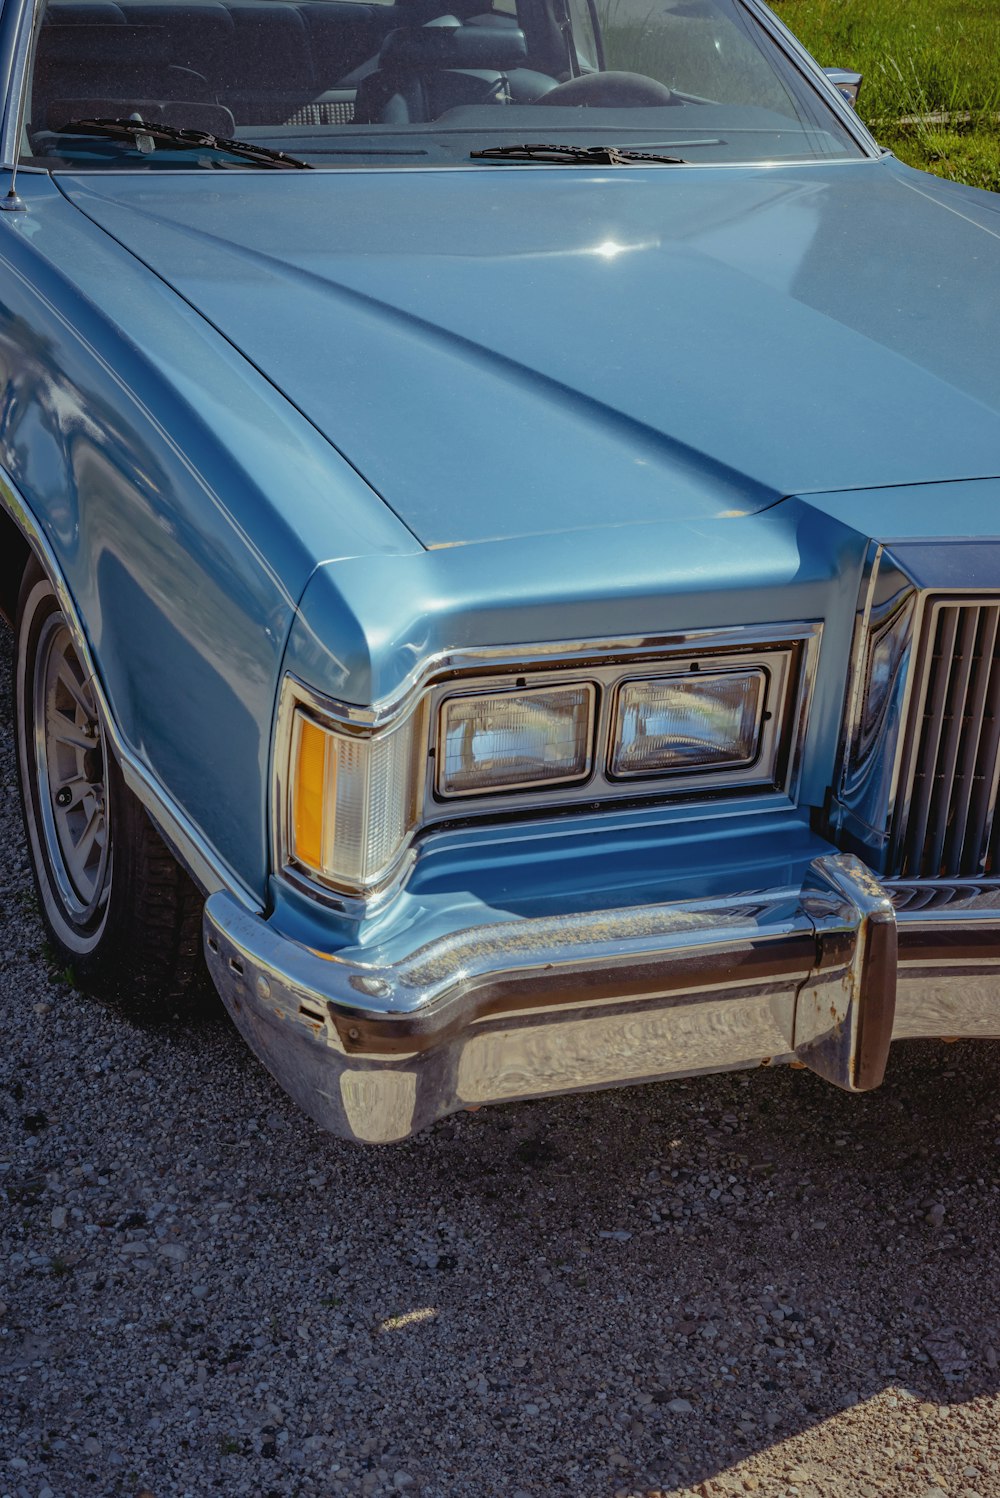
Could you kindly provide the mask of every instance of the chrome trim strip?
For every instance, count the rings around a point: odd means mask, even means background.
[[[855,618],[845,699],[844,726],[842,738],[841,763],[838,767],[836,783],[842,785],[851,755],[851,747],[857,742],[861,716],[866,670],[867,649],[870,632],[870,619],[875,587],[883,555],[883,547],[875,542],[870,542],[867,550]]]
[[[919,610],[919,629],[916,635],[919,656],[911,665],[896,759],[894,765],[893,787],[898,794],[899,781],[903,780],[902,798],[895,794],[890,802],[888,827],[892,834],[891,852],[894,859],[898,859],[910,816],[922,716],[933,660],[933,646],[940,601],[935,601],[928,610],[926,596]],[[906,761],[905,774],[903,770],[904,756]]]
[[[0,162],[4,170],[13,170],[17,163],[20,147],[19,138],[23,122],[27,77],[35,24],[40,11],[40,0],[6,0],[0,33],[7,44],[8,25],[16,34],[15,48],[4,77],[4,110],[0,133]]]
[[[288,677],[314,707],[347,732],[370,734],[388,727],[407,712],[428,687],[447,680],[517,673],[570,666],[582,672],[624,654],[631,661],[715,650],[735,651],[770,645],[818,642],[823,622],[809,620],[716,629],[706,628],[665,634],[611,638],[587,638],[546,643],[512,644],[443,650],[430,655],[413,668],[394,693],[369,706],[329,699],[292,676]]]
[[[880,160],[883,153],[875,139],[841,92],[795,35],[771,9],[755,0],[743,0],[745,7],[771,36],[829,104],[833,105],[833,111],[868,157]]]
[[[201,888],[209,895],[226,890],[247,912],[260,913],[263,904],[247,883],[225,862],[166,789],[127,744],[112,713],[86,631],[53,550],[42,529],[5,468],[0,465],[0,507],[18,527],[51,582],[72,635],[77,654],[90,675],[100,712],[126,783],[146,809],[168,845]]]
[[[837,170],[879,165],[886,158],[894,155],[885,148],[878,147],[878,155],[871,157],[823,157],[807,156],[772,158],[761,161],[707,162],[698,164],[698,172],[727,173],[745,173],[750,170],[771,173],[787,170],[794,171],[806,166],[812,169]],[[312,169],[317,173],[334,174],[340,172],[376,172],[381,176],[404,171],[408,178],[418,174],[467,172],[471,175],[482,174],[483,168],[477,163],[456,162],[448,165],[436,165],[332,166],[318,164]],[[536,174],[547,172],[557,176],[564,169],[560,166],[544,163],[513,163],[503,169],[512,173],[520,171]],[[106,167],[90,168],[74,163],[72,177],[106,176]],[[638,163],[629,168],[631,176],[641,172],[658,174],[675,169]],[[177,166],[170,169],[172,177],[180,176],[203,177],[203,169]],[[249,162],[244,171],[263,173],[271,169],[264,166],[256,166]],[[49,175],[44,169],[32,168],[42,175]]]
[[[889,763],[889,776],[887,792],[887,830],[891,830],[895,822],[900,791],[900,785],[911,729],[911,720],[915,686],[915,674],[909,664],[904,673],[904,687],[899,713],[899,730]],[[911,662],[914,645],[919,646],[924,626],[925,597],[917,594],[909,626],[910,643],[909,648]]]
[[[895,559],[878,545],[869,581],[869,590],[864,609],[864,620],[852,669],[857,673],[852,686],[854,712],[846,739],[847,752],[852,760],[860,742],[861,724],[866,683],[868,650],[875,633],[882,625],[882,611],[892,614],[912,606],[907,632],[908,639],[903,676],[903,690],[898,712],[895,716],[895,739],[874,750],[874,759],[880,762],[878,773],[885,784],[886,828],[891,828],[898,796],[914,687],[914,672],[912,668],[912,650],[922,637],[924,608],[926,595],[917,590]],[[881,616],[873,622],[876,612]]]

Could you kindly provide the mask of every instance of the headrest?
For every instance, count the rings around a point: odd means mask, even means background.
[[[165,64],[170,61],[171,51],[168,33],[162,27],[125,24],[99,24],[95,25],[57,24],[42,27],[39,34],[39,49],[45,64],[75,65],[81,69],[88,64],[107,64],[125,58],[149,65]]]
[[[78,0],[50,0],[45,7],[42,24],[43,28],[64,24],[73,25],[122,24],[125,18],[122,9],[111,0],[86,0],[86,4]]]
[[[464,26],[456,21],[454,25],[432,23],[418,28],[401,28],[388,33],[379,55],[379,69],[480,69],[503,70],[520,66],[528,54],[523,30]]]

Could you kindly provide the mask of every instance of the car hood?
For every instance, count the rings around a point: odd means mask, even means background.
[[[329,439],[427,547],[604,526],[746,515],[794,495],[1000,475],[1000,359],[995,333],[1000,315],[1000,216],[987,195],[958,196],[889,160],[774,168],[592,169],[501,167],[288,173],[208,172],[59,178],[61,189],[78,207],[184,297]]]

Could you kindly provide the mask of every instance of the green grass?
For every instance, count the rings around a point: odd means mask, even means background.
[[[878,139],[908,163],[975,186],[1000,192],[1000,0],[773,0],[775,10],[822,65],[850,68],[865,74],[859,111]],[[946,123],[899,123],[904,117],[932,114],[970,117]]]
[[[709,93],[729,101],[769,106],[781,112],[788,106],[785,92],[756,48],[736,26],[721,26],[711,14],[701,17],[685,12],[676,15],[656,0],[597,0],[608,69],[644,73],[682,92]]]

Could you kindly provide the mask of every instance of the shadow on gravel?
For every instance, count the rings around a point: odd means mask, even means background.
[[[602,1495],[684,1491],[843,1494],[1000,1491],[1000,1473],[968,1452],[992,1450],[1000,1352],[1000,1236],[997,1232],[1000,1044],[898,1046],[880,1091],[850,1098],[801,1070],[738,1074],[463,1113],[407,1144],[366,1150],[328,1138],[293,1108],[222,1018],[137,1028],[44,973],[8,794],[4,797],[0,917],[0,1165],[0,1372],[12,1391],[0,1435],[56,1492],[313,1494]]]
[[[497,1294],[524,1297],[517,1338],[536,1396],[570,1397],[589,1464],[608,1462],[623,1491],[697,1486],[743,1459],[888,1392],[889,1407],[963,1405],[998,1393],[1000,1247],[997,1235],[998,1045],[898,1048],[890,1077],[879,1094],[859,1099],[837,1094],[806,1072],[704,1080],[505,1111],[452,1125],[452,1138],[438,1143],[438,1190],[469,1200],[491,1221],[486,1237],[510,1243],[521,1231],[533,1251],[527,1262],[500,1261]],[[886,1456],[892,1453],[898,1492],[907,1491],[903,1473],[920,1474],[920,1433],[896,1445],[869,1432],[862,1474],[887,1481]],[[491,1358],[484,1404],[503,1418],[524,1375]]]
[[[994,1415],[976,1406],[998,1394],[997,1073],[1000,1046],[914,1044],[899,1050],[883,1090],[860,1100],[835,1093],[806,1072],[717,1078],[461,1114],[408,1144],[368,1151],[329,1139],[295,1111],[226,1024],[126,1029],[134,1067],[102,1079],[102,1125],[54,1102],[41,1132],[45,1167],[61,1171],[85,1160],[138,1162],[141,1185],[118,1205],[145,1204],[170,1182],[187,1264],[152,1258],[140,1276],[110,1218],[73,1268],[73,1302],[114,1300],[151,1334],[150,1360],[189,1358],[208,1369],[209,1450],[192,1441],[193,1461],[247,1469],[251,1490],[286,1492],[283,1458],[309,1465],[310,1439],[341,1456],[346,1492],[389,1492],[364,1477],[404,1470],[428,1493],[599,1494],[729,1490],[727,1471],[748,1457],[813,1432],[854,1406],[853,1438],[841,1432],[787,1467],[801,1494],[832,1493],[840,1460],[847,1492],[925,1493],[930,1478],[958,1479],[969,1458],[929,1440],[936,1457],[917,1487],[928,1444],[925,1417],[953,1404],[992,1425]],[[153,1388],[146,1415],[170,1425],[188,1399]],[[101,1379],[109,1394],[135,1371],[126,1343]],[[266,1383],[249,1430],[238,1425],[250,1383]],[[19,1121],[27,1131],[37,1099],[22,1095]],[[222,1198],[235,1208],[213,1227],[209,1208]]]

